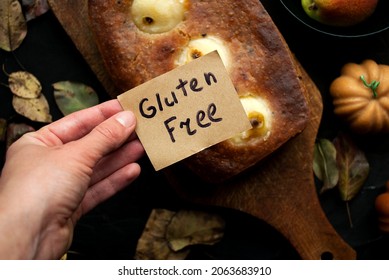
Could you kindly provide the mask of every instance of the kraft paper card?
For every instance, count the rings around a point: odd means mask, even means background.
[[[124,109],[133,111],[137,118],[136,132],[145,149],[148,156],[156,171],[164,168],[211,146],[234,136],[251,128],[250,123],[233,85],[218,53],[215,51],[153,79],[118,96],[119,101]]]

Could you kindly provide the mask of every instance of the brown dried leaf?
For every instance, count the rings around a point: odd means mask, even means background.
[[[335,147],[332,142],[327,139],[319,139],[315,145],[314,150],[314,154],[313,171],[317,178],[323,182],[323,185],[320,191],[322,193],[328,190],[333,188],[337,185],[339,177],[339,173],[336,160],[336,151]]]
[[[22,123],[10,123],[7,128],[7,132],[6,147],[8,149],[10,145],[20,138],[23,135],[28,132],[31,132],[36,130],[32,127],[26,124]]]
[[[137,244],[136,253],[134,258],[140,260],[181,260],[186,258],[189,253],[189,249],[183,250],[176,252],[171,250],[166,239],[165,235],[169,224],[172,218],[176,213],[176,212],[171,211],[163,209],[154,209],[151,213],[144,230]]]
[[[7,125],[7,121],[5,119],[1,118],[0,119],[0,141],[4,141],[6,138]]]
[[[25,12],[26,21],[32,20],[33,19],[47,12],[50,8],[47,1],[45,0],[22,0],[22,5]]]
[[[25,18],[24,18],[21,6],[18,0],[1,0],[0,3],[0,48],[6,51],[13,51],[18,48],[23,41],[27,33],[27,26]]]
[[[205,244],[209,245],[214,244],[222,239],[224,228],[224,221],[218,216],[203,212],[195,211],[187,211],[183,210],[178,212],[174,212],[162,209],[154,209],[151,214],[141,237],[138,242],[135,259],[185,259],[190,251],[188,246],[199,244]]]
[[[20,97],[27,98],[35,98],[39,97],[41,93],[42,87],[38,79],[32,74],[28,72],[24,71],[17,71],[19,72],[14,72],[9,75],[8,81],[10,89],[12,93]]]
[[[189,246],[201,244],[206,245],[212,245],[220,241],[224,234],[224,230],[225,224],[223,219],[218,216],[204,212],[194,211],[185,211],[183,210],[174,215],[167,229],[166,238],[168,240],[170,248],[174,251],[178,251]]]
[[[49,105],[44,95],[42,93],[39,98],[32,98],[28,99],[19,97],[14,94],[12,104],[17,113],[33,121],[42,122],[48,123],[52,121],[52,117],[50,113]]]
[[[349,201],[355,197],[358,193],[362,187],[368,176],[370,167],[365,155],[364,152],[357,147],[350,137],[344,134],[339,134],[333,141],[337,151],[337,160],[339,171],[339,179],[338,186],[341,196],[342,200]]]

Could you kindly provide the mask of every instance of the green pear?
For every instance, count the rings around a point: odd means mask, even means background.
[[[365,20],[372,15],[376,8],[378,0],[301,0],[301,4],[304,10],[308,16],[317,21],[324,24],[334,26],[341,26],[345,27],[355,25]]]

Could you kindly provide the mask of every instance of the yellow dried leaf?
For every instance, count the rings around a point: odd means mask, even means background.
[[[14,94],[12,104],[16,112],[21,115],[33,121],[42,122],[48,123],[52,121],[52,117],[49,111],[49,105],[44,95],[42,93],[39,98],[32,98],[28,99],[19,97]]]
[[[170,248],[175,251],[178,251],[189,246],[199,244],[208,245],[212,245],[220,241],[224,234],[224,228],[225,224],[223,219],[219,216],[205,212],[197,211],[191,211],[181,210],[173,216],[166,232],[166,238],[169,242]]]
[[[148,220],[144,231],[138,242],[136,252],[135,259],[156,259],[160,260],[165,259],[185,259],[190,251],[190,246],[195,245],[211,245],[220,241],[223,236],[225,223],[223,219],[217,215],[200,211],[182,210],[175,212],[163,209],[154,209],[151,214]]]
[[[22,9],[19,0],[1,0],[0,3],[0,47],[6,51],[13,51],[18,48],[23,41],[27,33],[27,26],[26,21],[23,15]]]
[[[147,222],[144,230],[138,242],[136,250],[135,259],[142,260],[181,260],[186,258],[190,251],[187,249],[176,252],[172,250],[169,246],[165,236],[168,226],[172,218],[176,213],[176,212],[171,211],[163,209],[154,209],[151,213]]]
[[[365,154],[354,142],[350,136],[344,133],[340,133],[334,140],[334,145],[337,150],[337,155],[336,159],[339,167],[339,181],[338,186],[340,193],[342,201],[349,201],[353,199],[360,191],[369,174],[370,170],[370,166]]]
[[[13,93],[14,94],[20,97],[27,98],[35,98],[39,97],[41,93],[42,87],[38,79],[32,74],[28,72],[24,71],[17,71],[19,72],[14,72],[9,75],[8,81],[10,89]]]

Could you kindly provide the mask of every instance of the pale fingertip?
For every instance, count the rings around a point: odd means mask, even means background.
[[[123,111],[119,113],[114,118],[122,125],[127,128],[134,126],[136,122],[135,115],[130,111]]]

